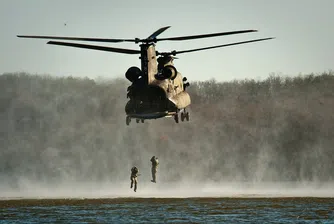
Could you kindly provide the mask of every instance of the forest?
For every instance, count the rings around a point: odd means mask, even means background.
[[[88,78],[62,77],[23,73],[5,73],[0,76],[0,179],[5,180],[6,184],[14,187],[23,178],[32,181],[54,183],[73,181],[109,182],[129,181],[130,169],[135,165],[149,174],[150,158],[154,155],[158,157],[160,162],[159,171],[160,180],[172,182],[179,181],[234,181],[267,182],[304,181],[325,182],[334,180],[334,72],[330,71],[319,74],[309,74],[287,77],[272,74],[264,80],[251,79],[220,82],[213,80],[190,82],[189,92],[192,102],[189,109],[190,121],[177,123],[171,118],[149,120],[138,124],[133,121],[126,127],[125,120],[126,89],[131,84],[124,78],[97,80]]]

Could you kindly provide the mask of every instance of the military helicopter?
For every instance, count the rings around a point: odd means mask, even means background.
[[[191,103],[191,99],[186,89],[189,85],[186,77],[182,77],[181,73],[175,67],[173,61],[176,55],[193,52],[242,44],[273,39],[273,37],[268,38],[256,39],[246,41],[200,48],[187,50],[166,52],[160,52],[155,49],[156,43],[160,41],[178,41],[230,35],[254,32],[258,30],[244,30],[206,34],[165,38],[156,38],[171,26],[167,26],[159,29],[146,38],[122,39],[96,38],[74,37],[44,36],[38,36],[16,35],[20,38],[30,38],[51,39],[81,41],[91,41],[109,43],[129,42],[140,43],[140,50],[127,49],[65,42],[51,41],[47,42],[47,44],[89,49],[127,54],[140,55],[141,64],[141,68],[133,66],[126,71],[125,76],[131,83],[127,90],[127,97],[129,99],[125,107],[126,117],[126,124],[129,125],[132,119],[136,119],[136,123],[143,122],[147,119],[156,119],[166,117],[173,117],[176,123],[179,123],[179,114],[182,122],[189,121],[189,113],[187,109]]]

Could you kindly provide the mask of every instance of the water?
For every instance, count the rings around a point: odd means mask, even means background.
[[[2,200],[0,206],[0,223],[9,223],[13,222],[26,223],[54,223],[58,222],[73,223],[334,223],[334,198],[293,197],[277,198],[263,198],[245,197],[243,198],[113,198],[109,199],[105,198],[97,199],[22,199]]]
[[[248,183],[222,183],[218,184],[210,183],[157,183],[139,182],[137,193],[130,189],[130,181],[117,184],[105,183],[92,184],[86,183],[71,183],[55,185],[30,184],[26,183],[22,189],[0,189],[0,223],[90,223],[334,223],[334,183],[321,184],[317,183],[260,183],[256,184]]]

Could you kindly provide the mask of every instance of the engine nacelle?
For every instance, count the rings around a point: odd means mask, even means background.
[[[175,79],[177,75],[177,71],[175,67],[171,65],[168,65],[164,67],[159,75],[156,75],[156,79],[160,80],[169,79],[173,80]]]
[[[137,80],[142,76],[142,72],[138,67],[134,66],[132,67],[130,67],[125,74],[126,78],[131,82],[135,82]]]
[[[171,65],[168,65],[164,67],[162,71],[162,76],[163,76],[167,79],[169,79],[174,80],[177,74],[177,71],[175,67]]]

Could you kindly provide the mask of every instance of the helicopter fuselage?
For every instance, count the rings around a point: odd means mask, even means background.
[[[130,99],[125,106],[125,112],[129,118],[146,119],[155,119],[168,116],[173,116],[183,109],[190,105],[191,102],[189,94],[185,90],[182,75],[176,69],[173,64],[173,58],[169,56],[157,58],[154,44],[141,44],[141,69],[134,67],[129,68],[126,74],[127,79],[133,83],[129,86],[127,95]]]

